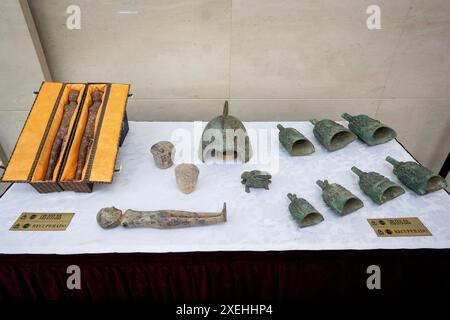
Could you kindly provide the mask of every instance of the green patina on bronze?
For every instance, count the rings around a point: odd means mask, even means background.
[[[241,178],[242,179],[241,183],[245,185],[245,190],[248,194],[250,191],[250,187],[255,188],[263,188],[267,190],[269,190],[269,185],[271,181],[272,176],[267,172],[256,170],[252,170],[254,171],[246,171],[242,173]]]
[[[335,151],[339,149],[343,148],[352,142],[356,140],[357,137],[349,130],[343,126],[333,121],[328,119],[324,119],[319,121],[315,119],[310,122],[315,125],[313,131],[314,135],[323,146],[329,151]]]
[[[315,149],[313,144],[302,134],[294,128],[285,128],[280,124],[278,124],[277,127],[280,131],[279,134],[279,140],[284,147],[289,153],[292,156],[301,156],[308,155],[314,153]]]
[[[320,186],[323,191],[322,196],[325,203],[334,211],[340,215],[345,215],[356,211],[364,206],[363,202],[344,187],[338,184],[331,184],[326,180],[323,181],[319,180],[316,183]]]
[[[359,185],[362,191],[372,199],[376,203],[380,205],[401,195],[405,193],[404,189],[390,180],[384,176],[376,172],[364,172],[356,167],[352,167],[351,169],[355,174],[359,176]]]
[[[119,209],[113,207],[101,209],[97,215],[97,221],[100,226],[105,229],[110,229],[121,225],[126,228],[136,228],[140,227],[164,229],[178,228],[200,226],[204,226],[227,222],[227,212],[226,203],[224,203],[222,211],[217,213],[195,212],[176,210],[141,211],[139,211],[129,209],[124,213]]]
[[[389,156],[385,159],[394,166],[393,172],[399,179],[402,183],[415,192],[420,195],[424,195],[432,192],[447,188],[447,184],[446,180],[442,177],[434,173],[428,169],[417,163],[412,161],[400,162]]]
[[[302,198],[299,198],[294,194],[289,193],[287,196],[291,202],[289,206],[289,210],[292,216],[300,228],[314,225],[319,223],[323,221],[324,219],[322,215],[306,200]]]
[[[249,138],[245,127],[241,121],[235,117],[228,114],[228,101],[226,101],[223,110],[223,114],[211,120],[206,126],[203,132],[201,140],[200,155],[199,155],[202,162],[209,156],[215,157],[219,153],[225,160],[231,155],[233,159],[239,158],[244,162],[248,162],[252,155],[252,150]]]
[[[385,143],[397,137],[396,132],[391,128],[383,124],[379,121],[372,118],[366,115],[362,115],[352,116],[347,113],[345,113],[341,116],[350,123],[348,126],[350,130],[358,136],[364,142],[369,145],[376,145],[380,144]]]

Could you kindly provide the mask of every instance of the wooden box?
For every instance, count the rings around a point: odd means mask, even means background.
[[[41,193],[57,192],[67,190],[82,192],[91,192],[95,183],[111,183],[114,171],[114,165],[120,143],[124,138],[128,125],[125,112],[129,91],[129,84],[93,83],[67,83],[43,82],[34,102],[2,178],[4,182],[28,183]],[[92,104],[91,94],[95,90],[103,91],[102,102],[96,117],[95,134],[86,159],[86,163],[81,181],[74,181],[73,167],[77,165],[79,148],[87,120],[88,109]],[[52,179],[45,180],[46,173],[51,151],[60,125],[62,120],[64,107],[68,102],[68,95],[70,90],[79,90],[77,106],[71,118],[67,133],[62,144],[60,154],[53,173]]]

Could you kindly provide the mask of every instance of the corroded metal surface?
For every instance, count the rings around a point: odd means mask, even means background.
[[[289,210],[293,218],[299,226],[301,228],[314,225],[319,223],[323,221],[324,219],[322,215],[306,200],[302,198],[299,198],[294,194],[289,193],[287,196],[291,202],[289,206]]]
[[[53,180],[54,171],[62,150],[64,144],[66,144],[69,126],[75,110],[77,106],[77,102],[79,91],[75,90],[70,90],[68,98],[68,103],[64,106],[63,111],[63,116],[54,141],[44,181],[45,180]]]
[[[364,172],[355,167],[350,168],[355,174],[359,176],[359,185],[362,191],[372,199],[376,203],[380,205],[395,198],[400,196],[405,193],[404,189],[384,176],[376,172]]]
[[[75,180],[81,180],[83,175],[83,171],[89,155],[89,151],[94,143],[94,134],[97,116],[98,113],[102,104],[103,91],[97,90],[91,93],[92,103],[88,110],[88,118],[85,129],[80,146],[79,151]]]
[[[244,162],[248,162],[252,155],[252,150],[249,138],[245,127],[241,121],[235,117],[228,114],[228,101],[226,101],[223,110],[223,114],[211,120],[206,126],[202,134],[201,143],[199,154],[201,161],[205,161],[207,157],[212,156],[221,155],[225,159],[231,154],[233,159],[238,158]]]
[[[97,217],[97,221],[100,226],[105,229],[115,228],[116,227],[120,225],[122,215],[122,211],[121,210],[114,207],[110,207],[106,208],[103,208],[98,212]]]
[[[310,121],[314,126],[313,132],[318,141],[329,151],[335,151],[343,148],[352,142],[356,140],[357,136],[349,130],[343,126],[333,121],[328,119],[324,119],[319,121],[314,119]]]
[[[348,214],[356,211],[364,206],[363,202],[359,198],[354,195],[348,190],[342,186],[338,184],[331,184],[326,180],[323,181],[319,180],[316,183],[320,186],[323,191],[322,196],[325,203],[334,211],[340,215]]]
[[[106,229],[117,227],[120,223],[124,228],[136,228],[143,227],[150,228],[167,229],[189,227],[204,226],[227,222],[227,214],[226,203],[224,203],[222,211],[217,213],[212,213],[194,212],[175,210],[144,211],[126,210],[124,214],[119,210],[113,207],[101,209],[97,215],[97,221],[99,225]]]
[[[280,124],[278,124],[277,127],[280,131],[279,134],[279,140],[283,147],[288,151],[291,156],[302,156],[311,154],[315,152],[314,145],[302,134],[297,130],[293,128],[285,128]]]
[[[420,195],[424,195],[432,192],[447,188],[447,184],[446,180],[442,177],[434,173],[430,170],[417,163],[412,161],[400,162],[389,156],[385,160],[392,164],[394,168],[393,173],[398,177],[400,181],[404,184],[410,189]]]
[[[242,173],[241,178],[242,179],[241,183],[245,185],[245,190],[248,194],[250,191],[250,187],[255,188],[263,188],[267,190],[269,190],[269,185],[271,181],[272,176],[267,172],[256,170],[252,170],[254,171],[246,171]]]
[[[364,142],[369,145],[376,145],[384,143],[389,141],[397,137],[396,132],[391,128],[383,124],[379,121],[372,118],[366,115],[362,115],[352,116],[347,113],[343,113],[341,117],[349,122],[348,126],[350,130],[358,136]]]

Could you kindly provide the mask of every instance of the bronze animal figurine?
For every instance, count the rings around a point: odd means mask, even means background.
[[[267,172],[256,170],[252,170],[254,171],[246,171],[241,175],[241,179],[242,179],[241,183],[245,185],[245,191],[250,194],[250,187],[255,188],[263,188],[267,190],[269,190],[269,185],[271,181],[272,176]]]

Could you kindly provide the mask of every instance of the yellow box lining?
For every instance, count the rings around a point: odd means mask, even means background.
[[[62,83],[46,82],[42,85],[35,102],[22,131],[3,177],[3,181],[27,181],[39,148],[42,139],[55,104],[63,85]]]
[[[75,87],[72,89],[80,91],[77,101],[77,106],[71,119],[68,130],[66,138],[61,148],[61,151],[57,164],[56,164],[53,176],[53,181],[56,181],[58,174],[59,171],[62,164],[64,153],[70,141],[68,139],[70,135],[73,130],[74,125],[76,125],[75,120],[76,122],[76,117],[80,109],[81,104],[80,103],[84,92],[86,88],[86,84],[80,84],[81,88],[79,90]]]
[[[89,178],[89,182],[112,182],[116,157],[118,150],[123,118],[129,91],[129,85],[121,84],[112,84],[109,95],[107,105],[102,122],[102,125],[98,140],[96,151]]]
[[[96,123],[94,132],[96,132],[97,127],[102,110],[105,106],[104,102],[107,86],[107,84],[92,84],[87,86],[87,92],[85,100],[83,104],[75,133],[73,139],[63,171],[61,175],[60,181],[74,181],[77,167],[79,151],[85,129],[87,124],[89,109],[92,104],[92,99],[91,95],[93,91],[99,90],[103,92],[102,100],[102,104],[99,109],[97,115],[96,119]],[[81,181],[84,179],[89,161],[91,150],[87,151],[87,160],[84,167],[82,176]]]
[[[53,144],[61,123],[64,111],[64,107],[69,101],[69,94],[71,90],[77,90],[80,92],[77,100],[77,107],[75,110],[71,119],[69,129],[66,135],[70,135],[73,124],[76,118],[76,116],[82,97],[85,88],[85,84],[67,84],[65,87],[59,103],[52,123],[38,161],[32,177],[31,181],[43,181],[46,173]],[[60,164],[68,140],[66,136],[66,143],[61,148],[60,156],[53,175],[52,181],[56,181],[57,176]]]

